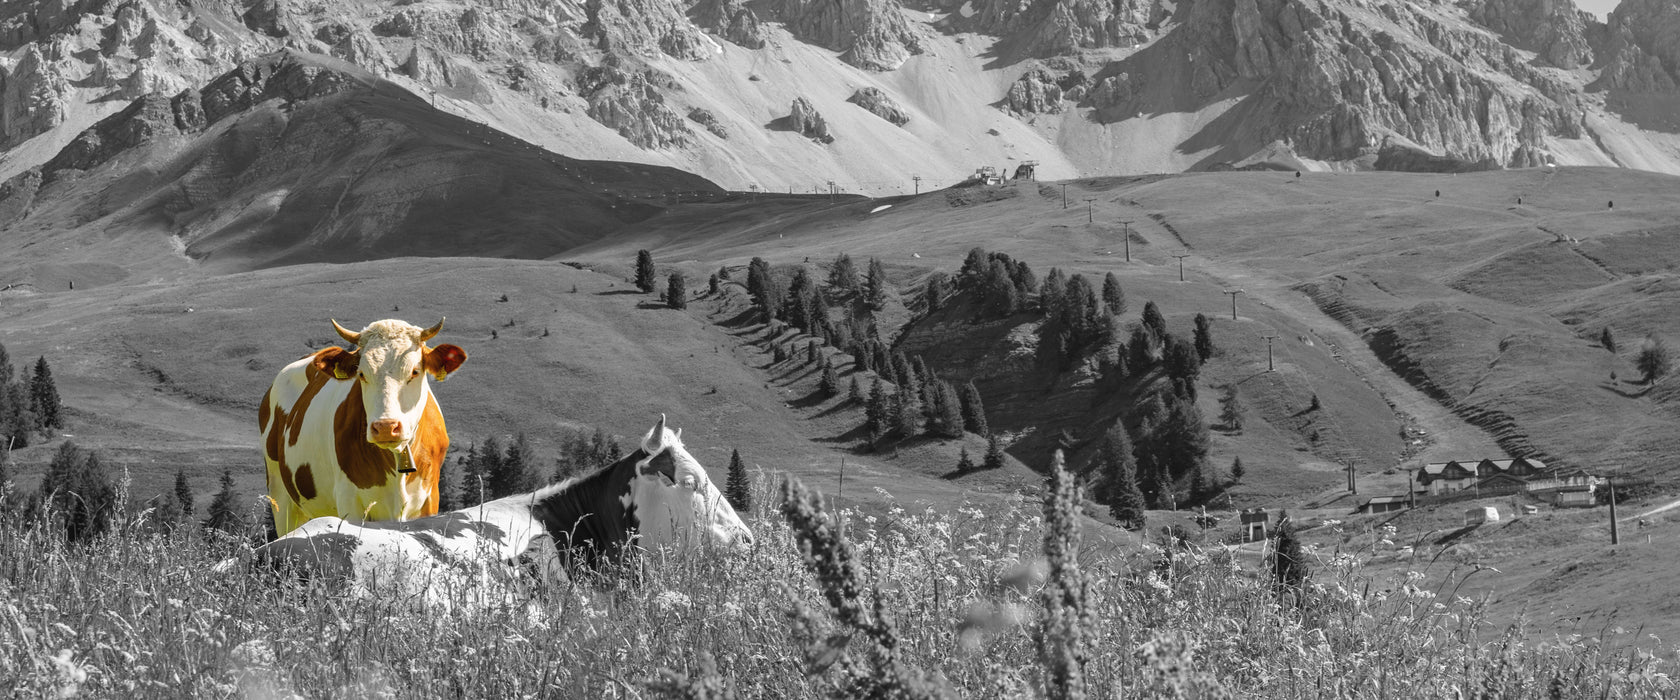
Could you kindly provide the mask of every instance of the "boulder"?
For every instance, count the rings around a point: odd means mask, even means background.
[[[902,126],[910,122],[910,117],[886,92],[874,87],[863,87],[856,92],[847,100],[897,126]]]

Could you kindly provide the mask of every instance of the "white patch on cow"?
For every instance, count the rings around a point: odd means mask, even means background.
[[[973,5],[972,0],[964,3],[959,10],[960,15],[965,18],[971,18],[977,13]]]
[[[675,463],[676,479],[669,482],[663,474],[638,476],[631,484],[631,498],[635,505],[640,535],[639,544],[646,548],[668,545],[697,544],[690,536],[699,534],[707,542],[729,546],[751,543],[751,533],[696,459],[685,450],[678,433],[665,427],[663,418],[643,439],[642,450],[654,456],[667,449]]]
[[[395,318],[371,323],[361,331],[358,354],[360,358],[357,380],[362,386],[362,398],[370,431],[369,441],[393,451],[407,449],[416,434],[430,392],[426,374],[423,370],[423,342],[419,339],[424,330]],[[381,444],[372,433],[373,426],[381,420],[397,420],[401,426],[400,440],[391,444]]]

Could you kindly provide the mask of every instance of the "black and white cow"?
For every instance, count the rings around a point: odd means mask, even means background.
[[[670,545],[688,546],[706,544],[734,547],[752,543],[752,534],[699,463],[683,448],[680,432],[667,428],[663,414],[635,452],[608,467],[531,492],[492,500],[481,505],[405,521],[352,522],[333,516],[312,519],[293,531],[254,550],[256,561],[310,576],[345,582],[356,588],[416,597],[429,604],[506,599],[504,582],[516,566],[535,564],[543,578],[562,579],[564,558],[572,553],[593,564],[618,555],[631,545],[650,549]]]

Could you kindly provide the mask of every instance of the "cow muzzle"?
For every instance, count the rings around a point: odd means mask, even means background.
[[[399,448],[405,441],[406,437],[401,420],[382,419],[373,421],[369,425],[368,438],[371,443],[382,448],[394,450]]]

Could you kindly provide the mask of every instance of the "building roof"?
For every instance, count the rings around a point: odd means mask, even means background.
[[[1440,477],[1453,466],[1468,473],[1464,476],[1458,478],[1473,478],[1483,464],[1489,465],[1502,474],[1510,471],[1513,466],[1520,462],[1528,465],[1538,472],[1543,472],[1548,468],[1542,461],[1530,458],[1516,458],[1512,459],[1453,460],[1425,464],[1418,471],[1422,474]]]
[[[1398,503],[1405,503],[1409,497],[1405,495],[1396,495],[1394,496],[1380,496],[1374,497],[1366,501],[1363,505],[1376,505]]]

